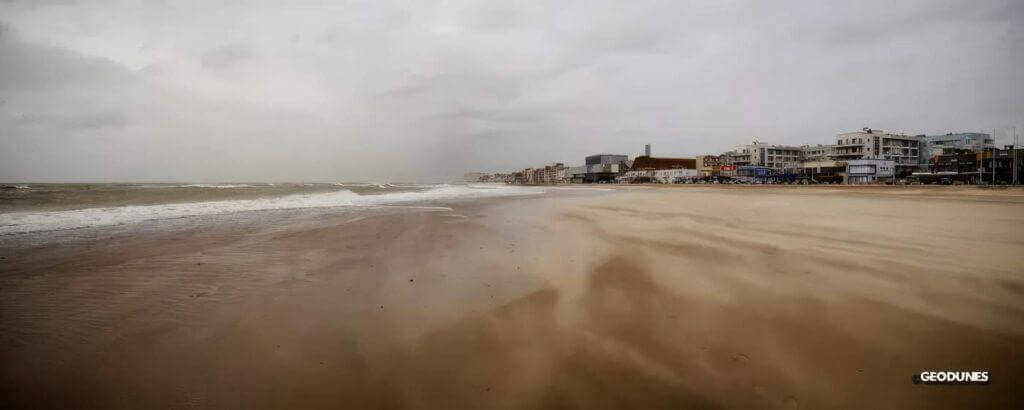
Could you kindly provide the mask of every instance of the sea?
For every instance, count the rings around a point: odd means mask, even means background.
[[[145,221],[257,211],[312,208],[390,206],[451,199],[530,195],[544,193],[541,188],[495,184],[449,184],[340,182],[336,183],[110,183],[76,184],[19,183],[0,185],[0,236],[136,223]]]

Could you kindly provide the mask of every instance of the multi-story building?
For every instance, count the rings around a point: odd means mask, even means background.
[[[802,161],[814,161],[814,162],[831,160],[835,150],[835,145],[828,145],[818,144],[813,146],[808,145],[801,146],[802,152]]]
[[[571,167],[567,167],[563,166],[558,169],[556,177],[558,183],[574,183],[573,178],[578,174],[585,174],[585,167],[581,166]]]
[[[994,141],[989,134],[979,133],[948,133],[944,135],[937,135],[925,136],[923,140],[924,147],[921,154],[919,161],[923,168],[927,168],[932,159],[951,150],[967,150],[973,152],[980,152],[995,149]]]
[[[628,157],[627,155],[613,154],[598,154],[594,155],[588,156],[585,159],[585,165],[588,166],[602,164],[602,165],[611,164],[619,164],[620,162],[627,161]]]
[[[733,150],[725,152],[721,156],[723,160],[721,165],[745,166],[751,164],[751,149],[746,146],[740,146]]]
[[[724,154],[727,164],[720,165],[754,166],[760,166],[778,169],[781,168],[794,168],[798,167],[803,158],[803,147],[768,144],[755,140],[750,144],[740,146],[735,149]]]
[[[893,161],[896,169],[895,176],[908,175],[920,166],[919,162],[923,137],[889,133],[864,127],[863,131],[839,134],[836,139],[833,156],[837,160],[881,159]]]
[[[534,168],[526,168],[522,170],[522,178],[521,180],[523,184],[534,184],[536,183],[535,179],[535,175]]]
[[[718,175],[725,159],[725,157],[720,155],[698,155],[696,158],[695,164],[700,175],[704,177],[710,177]]]
[[[945,148],[941,154],[932,157],[928,163],[926,172],[919,172],[912,174],[915,180],[925,183],[1005,184],[1019,184],[1024,174],[1024,149],[1006,146],[1002,149],[993,147],[976,151],[969,148],[965,149]]]
[[[941,154],[943,149],[950,149],[970,150],[976,152],[995,148],[994,141],[989,134],[981,133],[948,133],[944,135],[931,135],[924,138],[926,150],[931,155],[936,148],[939,151],[934,154]]]
[[[564,164],[560,163],[554,163],[554,164],[545,166],[543,169],[542,178],[540,183],[549,184],[554,184],[561,183],[561,179],[559,174],[564,167]]]
[[[574,166],[572,167],[567,167],[563,169],[567,182],[574,183],[582,183],[585,177],[586,173],[586,166]]]
[[[534,177],[533,175],[533,180],[535,184],[543,184],[547,183],[546,178],[546,173],[544,168],[535,168],[533,171]]]
[[[589,183],[606,182],[613,182],[618,175],[628,171],[628,156],[624,155],[610,154],[598,154],[585,157],[586,174],[583,181]]]
[[[798,167],[803,157],[803,149],[799,147],[779,145],[769,145],[764,147],[760,147],[757,155],[755,157],[759,160],[758,166],[764,166],[775,169],[788,168],[794,168]]]

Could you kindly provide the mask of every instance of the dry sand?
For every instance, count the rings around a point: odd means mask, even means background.
[[[10,239],[0,245],[0,407],[11,408],[312,408],[722,408],[1022,408],[1024,361],[1024,191],[951,188],[687,187],[672,189],[632,188],[606,192],[555,189],[543,196],[454,203],[442,208],[392,208],[258,213],[218,220],[87,231],[50,243]],[[980,369],[992,371],[988,386],[926,386],[911,384],[913,373],[927,369]]]

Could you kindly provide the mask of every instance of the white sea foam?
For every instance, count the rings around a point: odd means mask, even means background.
[[[63,211],[0,213],[0,235],[72,229],[90,227],[127,224],[150,220],[168,219],[249,211],[355,206],[393,205],[436,200],[527,195],[543,193],[542,189],[534,187],[504,186],[497,189],[486,189],[476,186],[454,186],[443,185],[423,191],[390,193],[364,196],[345,190],[332,192],[294,195],[272,198],[184,203],[174,203],[155,205],[93,208]]]

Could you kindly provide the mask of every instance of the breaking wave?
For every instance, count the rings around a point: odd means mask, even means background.
[[[119,225],[151,220],[169,219],[250,211],[357,206],[369,206],[392,205],[440,200],[527,195],[543,193],[541,189],[534,187],[508,186],[437,185],[425,190],[362,195],[348,190],[282,196],[266,198],[124,206],[92,208],[44,212],[24,212],[0,213],[0,235],[73,229],[100,226]]]

